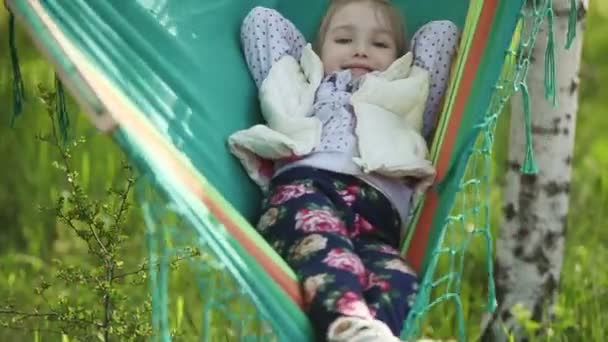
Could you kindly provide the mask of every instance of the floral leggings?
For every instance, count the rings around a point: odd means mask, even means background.
[[[418,285],[415,273],[400,256],[397,250],[400,234],[399,216],[382,194],[357,177],[304,167],[287,170],[272,180],[269,196],[264,200],[263,209],[257,228],[264,237],[295,271],[301,282],[307,311],[318,333],[324,335],[330,323],[340,316],[352,316],[377,319],[386,323],[395,335],[399,335],[404,320],[412,304]]]

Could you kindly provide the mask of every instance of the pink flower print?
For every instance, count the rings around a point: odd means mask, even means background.
[[[304,195],[309,194],[314,192],[310,187],[305,184],[291,184],[287,185],[283,185],[278,187],[273,195],[270,199],[270,205],[279,205],[284,203],[292,199],[298,198]]]
[[[352,253],[341,248],[336,248],[331,250],[323,261],[326,264],[331,267],[350,272],[358,276],[360,282],[364,287],[367,282],[367,273],[365,268],[362,262],[358,256]]]
[[[347,316],[353,316],[363,318],[372,318],[371,313],[367,305],[363,299],[359,295],[352,291],[348,291],[343,294],[336,302],[336,310],[340,313]]]
[[[348,206],[352,206],[352,205],[355,201],[360,190],[358,186],[351,185],[343,189],[338,191],[338,193],[346,203]]]
[[[346,235],[346,228],[343,222],[332,213],[331,209],[302,209],[295,215],[295,229],[313,233],[314,232],[332,232]]]
[[[365,291],[375,286],[379,287],[383,292],[390,290],[391,287],[389,282],[381,278],[376,274],[372,272],[369,272],[368,277],[367,286],[365,287]]]
[[[350,235],[351,238],[358,236],[363,233],[367,233],[373,231],[374,227],[364,218],[359,215],[360,214],[355,214],[355,217],[353,225],[353,230],[351,234]]]

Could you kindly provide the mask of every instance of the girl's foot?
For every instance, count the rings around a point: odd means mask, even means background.
[[[337,319],[331,324],[328,330],[327,338],[328,342],[396,342],[401,340],[393,335],[389,327],[384,323],[378,320],[358,318],[359,317],[349,317],[345,316]]]

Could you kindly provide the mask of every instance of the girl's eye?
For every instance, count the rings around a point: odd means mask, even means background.
[[[336,40],[335,38],[335,43],[340,44],[348,44],[353,41],[351,40],[353,39],[345,38],[337,38]]]
[[[389,48],[389,45],[387,43],[381,42],[374,42],[373,45],[374,46],[378,48],[384,48],[382,49]]]

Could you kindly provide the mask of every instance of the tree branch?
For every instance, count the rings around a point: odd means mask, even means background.
[[[52,126],[53,140],[52,144],[59,150],[65,168],[65,172],[68,177],[73,173],[70,166],[67,153],[61,145],[58,140],[57,135],[57,130],[54,119],[50,113]],[[105,254],[106,258],[109,254],[110,255],[105,246],[100,239],[96,231],[92,225],[88,224],[89,229],[102,250]],[[72,190],[72,192],[77,194],[79,189],[76,186],[74,181],[68,181]],[[75,201],[76,206],[80,210],[84,209],[81,205],[80,201]],[[50,109],[49,111],[51,113],[53,112]]]
[[[22,319],[35,318],[41,318],[41,317],[49,319],[53,319],[57,321],[71,323],[84,324],[89,325],[93,325],[99,327],[103,326],[100,323],[86,320],[78,319],[62,319],[61,315],[57,313],[52,313],[25,312],[14,310],[10,310],[0,309],[0,314],[18,316]]]
[[[148,265],[145,263],[140,266],[140,268],[135,270],[123,273],[116,275],[111,280],[115,280],[138,274],[139,273],[148,271],[149,269]],[[178,257],[171,261],[171,264],[175,264],[192,257],[197,255],[195,253],[191,253],[193,254]],[[153,266],[158,267],[159,267],[161,263],[157,263]]]
[[[75,226],[71,219],[68,218],[60,212],[57,214],[59,218],[63,220],[63,222],[67,224],[76,234],[80,236],[80,231]],[[103,255],[102,255],[97,251],[94,249],[90,242],[88,238],[83,238],[87,244],[87,247],[88,245],[90,251],[97,256],[103,259]]]
[[[41,332],[50,333],[59,335],[63,335],[64,333],[63,331],[57,330],[46,329],[38,328],[20,327],[8,325],[5,325],[1,327],[5,329],[18,330],[23,330]]]
[[[127,182],[127,187],[123,193],[121,195],[121,202],[118,211],[115,216],[114,228],[115,230],[118,226],[119,222],[127,208],[126,203],[127,203],[128,195],[131,190],[132,186],[134,182],[129,178]]]
[[[104,336],[104,341],[109,341],[110,327],[110,323],[112,316],[112,309],[111,305],[112,305],[110,294],[108,291],[104,295],[104,320],[103,324]],[[109,266],[106,278],[108,282],[108,288],[109,286],[111,289],[113,276],[114,266],[112,263],[109,263]]]

